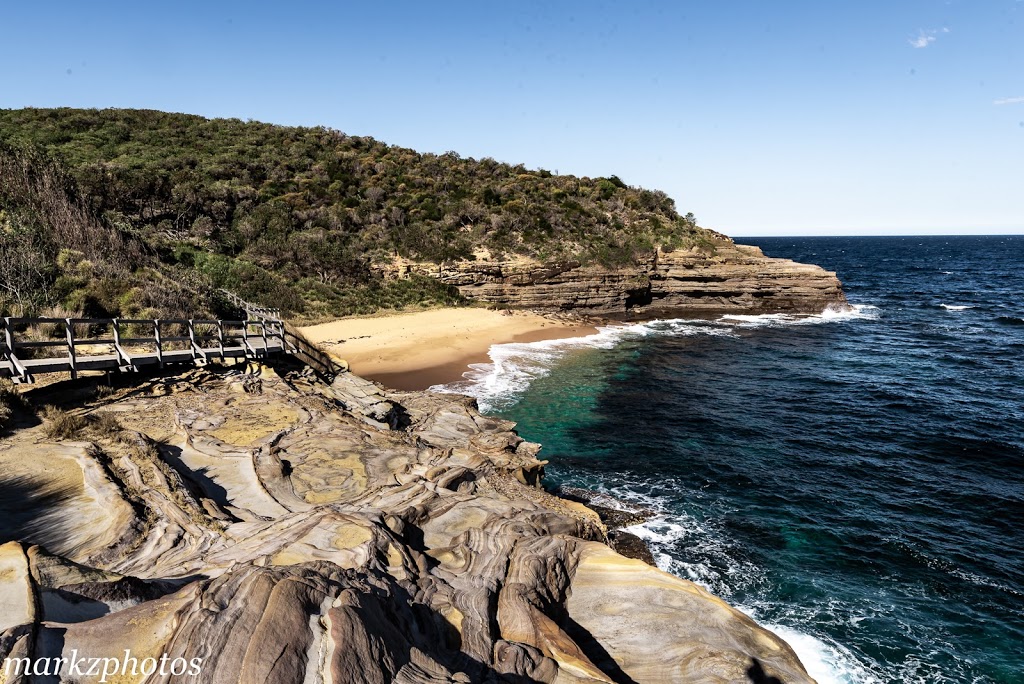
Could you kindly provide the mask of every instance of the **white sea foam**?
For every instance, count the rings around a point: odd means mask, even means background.
[[[945,309],[951,311],[961,311],[975,308],[974,306],[968,305],[952,305],[943,303],[939,305]]]
[[[881,684],[881,680],[858,662],[854,655],[841,645],[827,642],[784,625],[766,623],[759,621],[755,610],[739,605],[739,609],[787,642],[797,654],[808,673],[820,684]]]
[[[570,352],[585,349],[611,349],[627,339],[658,335],[686,336],[703,334],[728,336],[733,334],[732,330],[708,321],[693,321],[678,319],[670,319],[631,324],[600,326],[597,333],[581,337],[547,340],[525,343],[510,343],[494,345],[489,349],[490,363],[472,364],[469,371],[463,374],[464,380],[456,383],[432,386],[431,391],[467,394],[476,397],[482,410],[486,412],[514,403],[520,394],[526,390],[534,380],[545,376]]]
[[[700,577],[701,573],[697,572],[692,575],[688,572],[678,573],[681,566],[665,549],[684,539],[688,534],[687,526],[679,522],[671,522],[660,517],[634,526],[623,528],[628,532],[637,536],[645,541],[655,557],[657,567],[666,572],[671,572],[675,571],[679,574],[686,574],[688,579],[695,582],[705,578]]]
[[[831,305],[819,314],[767,314],[751,315],[729,314],[722,316],[719,320],[726,323],[731,323],[743,328],[776,326],[785,325],[802,325],[844,321],[849,320],[878,319],[879,309],[873,305],[853,304],[847,307],[835,306]]]
[[[641,337],[652,333],[647,324],[603,326],[594,334],[574,338],[556,339],[525,343],[510,343],[494,345],[489,349],[490,363],[472,364],[469,371],[463,374],[464,381],[430,387],[431,391],[468,394],[477,398],[481,408],[485,412],[495,409],[514,401],[536,379],[547,375],[567,353],[581,349],[611,349],[628,337]]]
[[[657,335],[674,336],[735,336],[740,329],[774,326],[814,324],[878,318],[878,308],[870,305],[855,304],[843,307],[828,306],[821,314],[788,314],[726,315],[716,320],[670,319],[599,327],[597,333],[580,337],[494,345],[489,349],[490,363],[472,364],[460,382],[430,387],[431,391],[466,394],[476,397],[482,410],[487,412],[511,405],[536,379],[546,376],[567,354],[584,349],[611,349],[627,339]]]
[[[726,577],[722,577],[722,572],[699,562],[682,562],[671,554],[672,548],[682,543],[692,549],[695,545],[702,548],[701,556],[708,551],[708,546],[723,547],[718,534],[711,530],[702,530],[699,521],[684,516],[666,515],[625,529],[644,540],[652,551],[659,569],[687,579],[719,595],[724,595],[724,586],[735,582],[738,575],[745,574],[751,583],[760,583],[761,569],[755,565],[736,561],[725,547],[714,549],[714,555],[729,559]],[[783,624],[776,624],[760,619],[756,608],[741,605],[737,608],[783,639],[794,649],[808,673],[821,684],[881,684],[881,680],[859,661],[848,649],[837,643],[831,643]],[[657,507],[659,503],[655,498],[640,497],[648,506]],[[621,491],[615,490],[615,496],[621,496]]]

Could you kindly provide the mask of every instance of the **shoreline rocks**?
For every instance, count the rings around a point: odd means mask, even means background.
[[[117,418],[84,422],[84,432],[58,441],[45,435],[45,425],[27,425],[0,438],[0,470],[4,493],[0,521],[0,604],[7,607],[0,629],[0,658],[117,657],[125,654],[201,663],[203,684],[322,682],[681,682],[742,681],[755,662],[768,675],[793,684],[812,682],[786,643],[694,584],[617,553],[606,543],[618,535],[588,505],[544,492],[539,447],[518,437],[511,422],[481,415],[469,397],[390,391],[352,376],[329,386],[280,363],[243,372],[213,366],[168,376],[136,376],[130,388],[64,409],[86,416],[99,412]],[[32,391],[35,403],[59,402],[68,392],[59,383]],[[604,505],[605,520],[625,523],[647,514]],[[156,676],[121,676],[117,682],[178,681]],[[18,525],[5,515],[12,506],[19,511]],[[81,512],[107,510],[105,521]]]
[[[560,486],[556,491],[557,496],[582,503],[595,512],[608,529],[607,537],[609,546],[617,552],[627,558],[639,560],[656,567],[655,558],[644,540],[622,528],[641,524],[657,516],[657,511],[620,500],[607,494],[570,486]]]

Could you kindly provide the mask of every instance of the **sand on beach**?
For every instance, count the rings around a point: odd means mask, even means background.
[[[347,362],[352,372],[396,389],[421,390],[433,385],[458,381],[471,363],[487,363],[489,348],[495,344],[575,337],[597,332],[592,326],[553,319],[529,312],[506,312],[470,307],[466,308],[443,308],[366,317],[350,317],[299,329],[307,338],[338,358]]]

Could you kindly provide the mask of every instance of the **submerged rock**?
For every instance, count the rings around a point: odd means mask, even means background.
[[[618,499],[608,494],[570,486],[562,486],[557,489],[557,494],[562,497],[585,504],[592,510],[596,512],[609,529],[617,529],[641,524],[657,516],[658,512],[653,509]]]
[[[744,682],[753,662],[764,675],[795,683],[811,681],[786,643],[693,584],[612,551],[632,543],[583,503],[553,496],[540,488],[544,463],[536,458],[539,447],[521,440],[510,422],[482,416],[468,397],[388,391],[349,375],[329,386],[303,374],[239,373],[211,367],[174,378],[155,378],[79,410],[116,415],[119,430],[89,430],[75,441],[53,442],[39,425],[18,430],[0,440],[1,517],[0,576],[0,658],[116,657],[161,658],[202,665],[199,675],[118,674],[116,682],[564,682]]]
[[[656,566],[656,562],[652,552],[644,540],[634,534],[621,530],[610,530],[608,534],[609,545],[618,553],[628,558],[640,560],[652,566]]]

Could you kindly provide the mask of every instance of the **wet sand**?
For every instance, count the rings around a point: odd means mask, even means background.
[[[368,317],[351,317],[300,329],[304,335],[336,357],[347,362],[352,372],[396,389],[421,390],[436,384],[444,384],[460,380],[471,364],[489,362],[488,351],[493,344],[567,338],[592,334],[597,330],[591,326],[558,320],[527,312],[502,312],[479,308],[443,308],[424,311]]]

